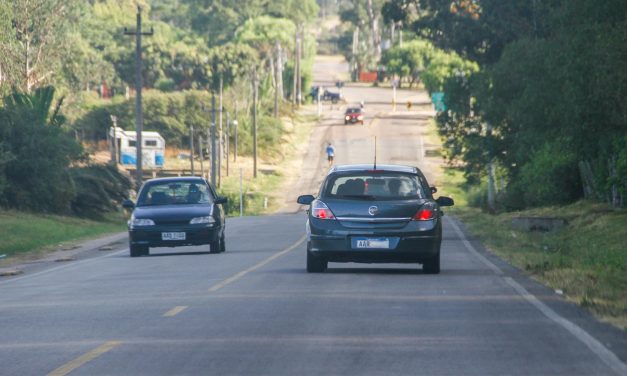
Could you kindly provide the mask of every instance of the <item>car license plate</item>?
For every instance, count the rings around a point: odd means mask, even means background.
[[[369,239],[355,239],[354,248],[367,249],[390,249],[389,238],[371,238]]]
[[[184,232],[163,232],[162,235],[162,240],[166,241],[171,240],[185,240],[186,238],[186,233]]]

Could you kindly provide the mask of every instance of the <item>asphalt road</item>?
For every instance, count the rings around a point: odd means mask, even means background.
[[[463,226],[445,215],[441,275],[424,275],[419,265],[331,264],[326,274],[305,273],[304,213],[227,219],[227,253],[208,254],[208,247],[156,248],[149,257],[130,258],[126,247],[67,263],[49,263],[20,276],[0,279],[0,375],[316,375],[482,375],[627,375],[627,333],[600,322],[493,256],[465,234]],[[326,108],[324,121],[315,130],[311,143],[318,146],[330,139],[336,146],[338,163],[362,162],[370,158],[375,134],[380,145],[380,162],[419,164],[429,174],[433,172],[421,142],[430,109],[426,106],[399,114],[390,112],[386,89],[354,88],[343,89],[350,101],[365,98],[367,113],[374,114],[364,127],[340,125],[342,107]],[[327,169],[321,150],[309,150],[301,180],[290,190],[310,194]]]

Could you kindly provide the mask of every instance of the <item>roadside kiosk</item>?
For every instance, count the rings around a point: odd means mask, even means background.
[[[142,134],[142,163],[143,167],[152,168],[164,168],[165,140],[158,132],[144,131]],[[116,158],[119,163],[126,166],[134,166],[136,163],[136,132],[124,130],[118,127],[111,127],[109,134],[111,140],[115,140],[117,147],[117,154]]]

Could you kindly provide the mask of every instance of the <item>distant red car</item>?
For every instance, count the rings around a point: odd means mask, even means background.
[[[364,114],[362,109],[358,107],[350,107],[346,109],[344,120],[344,124],[346,125],[350,123],[352,124],[360,122],[363,126],[364,122]]]

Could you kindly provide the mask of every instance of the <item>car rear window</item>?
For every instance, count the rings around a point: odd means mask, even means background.
[[[348,174],[337,174],[329,176],[324,187],[323,196],[336,198],[359,199],[372,199],[395,200],[426,198],[419,176],[411,174],[388,172],[355,172]]]
[[[141,191],[138,199],[137,206],[151,206],[168,205],[191,204],[209,204],[211,201],[211,194],[208,187],[204,182],[198,181],[169,181],[167,182],[158,182],[147,184]]]

